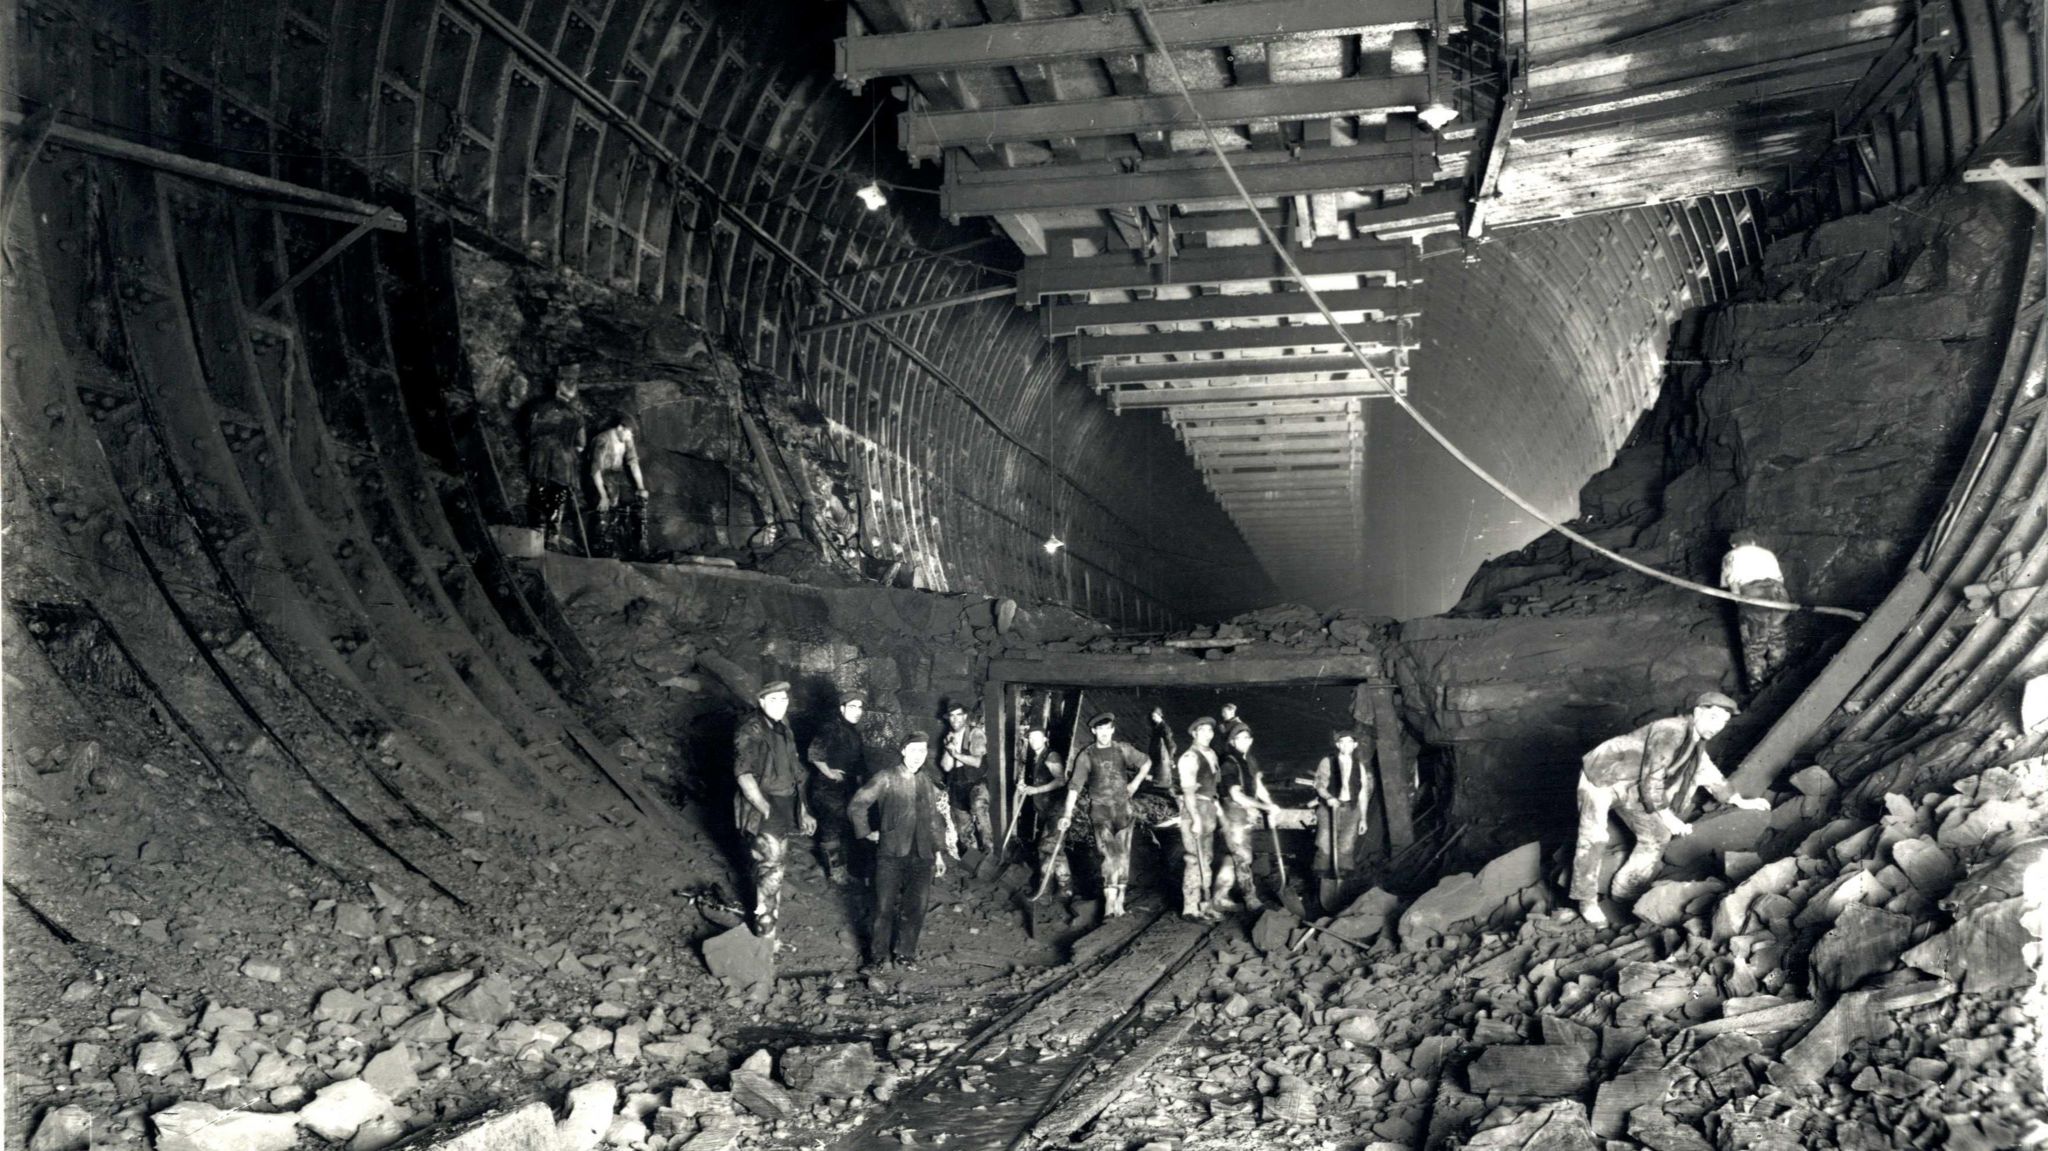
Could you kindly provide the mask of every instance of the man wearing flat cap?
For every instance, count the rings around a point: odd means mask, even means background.
[[[941,791],[928,774],[920,773],[929,755],[929,735],[918,730],[903,737],[898,764],[869,780],[849,801],[848,812],[855,835],[874,844],[876,856],[873,905],[867,956],[870,969],[893,962],[898,966],[917,971],[918,945],[933,877],[944,874],[944,855],[958,856],[958,846],[941,804]]]
[[[866,695],[854,690],[843,695],[836,716],[827,717],[812,734],[805,753],[813,772],[809,785],[810,809],[818,822],[817,850],[830,882],[844,886],[850,876],[850,853],[847,802],[868,779],[866,752],[858,726],[865,713]]]
[[[1114,713],[1102,712],[1091,718],[1090,727],[1094,742],[1073,753],[1069,767],[1067,793],[1057,829],[1063,833],[1070,826],[1076,809],[1085,796],[1095,830],[1104,895],[1104,916],[1112,918],[1126,914],[1125,901],[1134,818],[1131,797],[1144,780],[1151,763],[1146,754],[1117,737]]]
[[[1673,837],[1689,834],[1693,827],[1679,816],[1698,788],[1705,788],[1715,800],[1745,809],[1767,810],[1770,804],[1762,798],[1744,798],[1735,792],[1707,754],[1706,746],[1740,710],[1732,699],[1719,691],[1701,693],[1688,713],[1660,719],[1599,744],[1584,756],[1577,794],[1580,814],[1570,893],[1584,919],[1597,926],[1608,922],[1599,902],[1602,858],[1610,836],[1609,813],[1618,816],[1637,841],[1613,880],[1613,895],[1617,901],[1630,901],[1646,888],[1661,863],[1664,845]]]
[[[1025,834],[1025,842],[1035,843],[1040,866],[1038,876],[1041,884],[1050,884],[1064,895],[1072,893],[1072,874],[1063,837],[1056,832],[1058,814],[1050,794],[1066,788],[1067,778],[1064,760],[1059,751],[1051,746],[1048,734],[1042,724],[1032,723],[1026,726],[1019,770],[1020,775],[1019,800],[1028,800],[1031,823]]]
[[[1214,876],[1214,850],[1220,822],[1219,795],[1220,764],[1213,746],[1218,726],[1214,718],[1203,716],[1189,724],[1190,746],[1177,758],[1176,777],[1180,798],[1180,831],[1183,848],[1183,916],[1211,920],[1221,917],[1209,904],[1210,887]]]
[[[739,789],[735,799],[735,820],[748,846],[754,887],[753,930],[780,950],[778,929],[787,840],[792,834],[811,835],[817,828],[802,795],[804,775],[797,758],[794,735],[785,720],[790,702],[790,683],[778,680],[764,684],[757,695],[757,709],[741,721],[735,735],[734,769]]]
[[[984,762],[987,750],[986,725],[960,704],[952,704],[945,713],[946,724],[939,761],[957,837],[962,845],[978,845],[983,852],[994,851],[991,805]]]
[[[1341,910],[1329,906],[1348,895],[1348,888],[1362,873],[1361,855],[1370,825],[1367,818],[1373,790],[1373,751],[1366,750],[1361,729],[1347,728],[1332,732],[1332,752],[1318,762],[1310,783],[1318,798],[1314,869],[1320,882],[1325,911]]]

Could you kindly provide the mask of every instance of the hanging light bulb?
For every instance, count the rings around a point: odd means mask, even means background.
[[[857,189],[856,194],[865,208],[870,211],[877,211],[887,205],[887,198],[878,183],[872,181]]]
[[[1457,118],[1458,114],[1455,108],[1440,101],[1434,101],[1417,113],[1417,117],[1432,133],[1441,130],[1444,126]]]
[[[1066,545],[1056,534],[1048,536],[1043,545],[1044,550],[1049,556],[1057,553]]]

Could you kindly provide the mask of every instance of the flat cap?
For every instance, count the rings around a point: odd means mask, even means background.
[[[968,710],[963,704],[954,703],[947,708],[945,714],[950,715],[954,713],[966,714]]]
[[[1716,707],[1728,711],[1731,715],[1740,714],[1740,708],[1732,698],[1719,691],[1709,691],[1699,694],[1694,703],[1694,707]]]
[[[1203,716],[1196,719],[1189,724],[1187,730],[1190,735],[1199,729],[1205,726],[1215,730],[1218,726],[1218,721],[1211,716]]]
[[[922,730],[914,730],[907,733],[902,739],[900,745],[906,747],[913,744],[926,744],[930,742],[928,733]]]
[[[1252,734],[1252,727],[1243,721],[1232,721],[1226,729],[1225,734],[1226,739],[1234,738],[1239,733]]]
[[[1091,729],[1108,724],[1114,724],[1116,718],[1113,712],[1104,711],[1096,714],[1088,723]]]
[[[840,702],[842,707],[857,703],[865,706],[869,700],[865,692],[853,691],[843,695]]]
[[[786,694],[791,690],[791,685],[788,681],[776,680],[764,684],[757,693],[757,697],[763,697],[780,692]]]

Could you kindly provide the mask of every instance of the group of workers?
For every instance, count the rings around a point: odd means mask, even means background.
[[[1017,840],[1035,846],[1037,896],[1076,889],[1070,852],[1092,842],[1105,917],[1126,915],[1134,834],[1140,825],[1178,831],[1183,916],[1214,921],[1233,908],[1261,909],[1253,867],[1254,835],[1262,820],[1277,831],[1279,813],[1253,749],[1255,734],[1231,703],[1188,724],[1182,750],[1161,708],[1151,710],[1149,752],[1119,738],[1116,714],[1104,710],[1088,719],[1089,740],[1063,756],[1042,723],[1023,723],[1008,826],[998,836],[992,817],[986,728],[961,705],[947,708],[933,778],[931,736],[920,729],[901,737],[893,763],[872,771],[860,727],[867,697],[850,691],[810,739],[802,761],[787,719],[791,685],[779,680],[761,687],[757,708],[740,723],[735,742],[735,818],[752,862],[754,930],[776,945],[788,839],[815,835],[828,879],[843,886],[859,871],[872,876],[867,962],[914,968],[930,884],[965,847],[996,856]],[[1601,743],[1584,756],[1577,790],[1579,816],[1569,895],[1584,920],[1603,925],[1602,887],[1624,902],[1648,888],[1669,841],[1692,830],[1682,816],[1699,790],[1732,807],[1766,811],[1767,800],[1741,796],[1717,768],[1706,748],[1740,710],[1732,697],[1708,690],[1684,714],[1658,719]],[[1315,792],[1315,866],[1327,912],[1348,878],[1362,875],[1376,771],[1371,727],[1337,729],[1312,776],[1295,780]],[[1740,619],[1745,678],[1758,691],[1785,662],[1784,612],[1746,606]],[[1776,559],[1750,536],[1738,536],[1722,572],[1724,585],[1745,595],[1781,601],[1786,593]],[[1609,881],[1606,877],[1612,821],[1617,818],[1636,841]]]
[[[567,529],[573,524],[577,543],[586,554],[638,560],[646,554],[646,507],[648,488],[638,455],[633,420],[626,415],[612,415],[600,420],[596,436],[587,435],[588,416],[578,401],[578,381],[566,376],[557,382],[553,394],[535,401],[527,410],[528,464],[527,527],[542,532],[546,547],[568,551]]]
[[[913,730],[897,741],[892,764],[873,770],[860,728],[868,699],[849,691],[811,736],[800,759],[789,719],[790,683],[767,682],[735,734],[735,823],[745,841],[752,875],[754,931],[779,949],[780,910],[790,838],[812,835],[827,879],[842,886],[860,872],[870,876],[868,963],[914,968],[930,884],[966,849],[999,854],[1013,841],[1034,845],[1037,894],[1075,892],[1072,852],[1092,843],[1105,917],[1127,915],[1132,843],[1139,824],[1178,832],[1183,916],[1214,921],[1233,908],[1262,908],[1253,870],[1254,832],[1280,812],[1253,751],[1254,733],[1231,706],[1187,724],[1188,746],[1180,750],[1161,709],[1152,710],[1150,754],[1119,737],[1116,714],[1104,710],[1090,717],[1088,742],[1062,756],[1042,724],[1023,724],[1010,822],[999,836],[991,815],[985,727],[962,706],[948,708],[934,764],[931,734]],[[1338,730],[1308,783],[1317,795],[1316,871],[1324,878],[1358,875],[1374,783],[1372,758],[1359,729]]]

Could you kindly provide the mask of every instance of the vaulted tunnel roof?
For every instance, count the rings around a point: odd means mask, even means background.
[[[13,38],[23,114],[54,105],[60,124],[450,218],[471,235],[678,309],[801,389],[827,415],[872,503],[869,547],[914,558],[933,585],[1048,596],[1136,627],[1280,596],[1414,613],[1444,606],[1473,562],[1534,533],[1417,436],[1286,289],[1132,18],[1094,0],[854,0],[848,29],[806,5],[654,0],[308,0],[222,7],[191,0],[27,0]],[[1835,0],[1539,0],[1502,7],[1483,0],[1158,0],[1151,7],[1202,110],[1223,128],[1258,202],[1398,389],[1482,459],[1559,515],[1657,391],[1671,317],[1726,295],[1762,247],[1761,195],[1828,157],[1850,176],[1822,190],[1838,207],[1936,179],[2033,92],[2032,56],[2014,18],[1981,0],[1923,5]],[[296,242],[251,290],[265,297],[326,242]],[[1931,80],[1918,61],[1992,49],[1997,68],[1962,60]],[[871,213],[850,193],[879,173],[892,202]],[[862,57],[945,35],[939,55]],[[1036,545],[1050,532],[1067,540],[1070,559],[1049,561]],[[1432,133],[1416,114],[1435,103],[1458,114]]]

